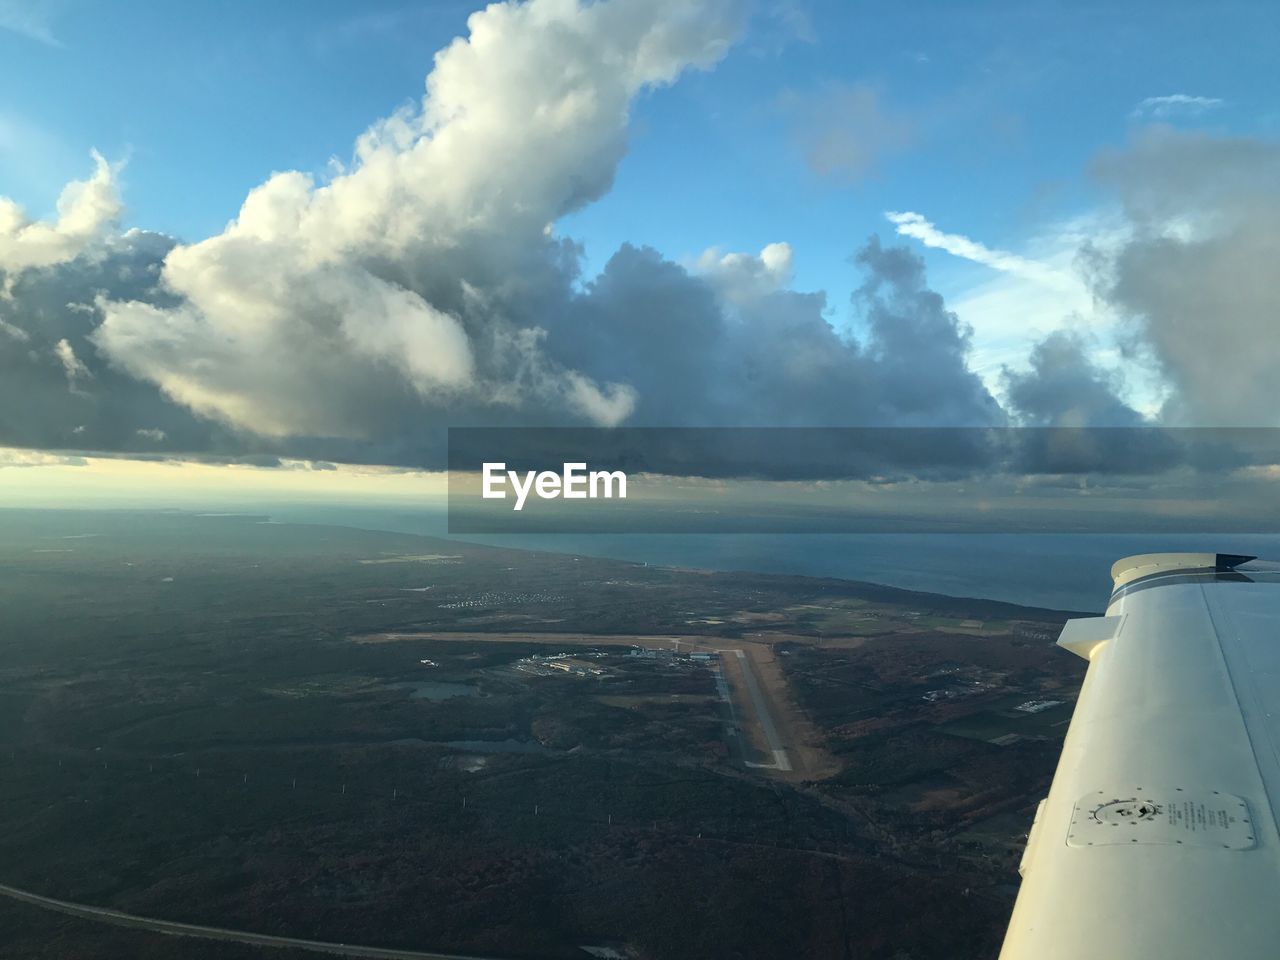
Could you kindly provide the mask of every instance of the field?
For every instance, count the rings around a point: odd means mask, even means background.
[[[144,916],[312,939],[498,957],[585,958],[584,946],[635,958],[774,957],[960,958],[993,956],[1009,911],[1022,832],[1050,777],[1082,670],[1052,644],[1064,614],[840,581],[677,570],[330,527],[274,524],[254,516],[0,511],[0,884]],[[259,956],[263,949],[119,931],[9,903],[0,904],[0,941],[24,956],[93,956],[95,938],[117,938],[134,956]]]

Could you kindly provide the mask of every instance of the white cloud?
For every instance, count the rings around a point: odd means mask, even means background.
[[[917,239],[928,247],[939,249],[958,257],[1004,272],[1016,274],[1034,282],[1051,287],[1071,287],[1077,283],[1073,277],[1045,263],[1008,252],[990,248],[979,242],[962,235],[943,232],[919,213],[888,211],[884,217],[894,224],[897,234]]]
[[[7,321],[0,317],[0,332],[13,339],[23,343],[29,342],[31,338],[29,333],[25,330]]]
[[[87,466],[88,462],[85,458],[75,455],[63,455],[27,449],[0,447],[0,468],[29,468],[38,467]]]
[[[1179,114],[1188,115],[1197,115],[1224,105],[1225,101],[1217,98],[1179,94],[1148,97],[1135,106],[1131,116],[1135,118],[1148,117],[1165,118]]]
[[[784,288],[790,284],[793,271],[793,249],[785,242],[767,244],[758,255],[739,253],[722,254],[718,248],[708,248],[696,259],[696,270],[708,280],[726,302],[741,304]]]
[[[637,398],[635,389],[625,384],[608,384],[603,389],[587,377],[574,370],[565,372],[563,394],[568,407],[592,423],[604,426],[617,426],[624,422],[635,409]]]
[[[96,150],[92,155],[96,170],[88,180],[71,182],[63,190],[57,201],[57,218],[51,222],[30,220],[17,202],[0,196],[0,270],[11,282],[14,275],[26,269],[51,266],[70,261],[110,235],[118,222],[122,207],[115,182],[115,171]]]
[[[138,302],[101,304],[106,316],[94,339],[111,362],[203,415],[268,436],[302,434],[363,437],[378,433],[408,393],[427,409],[521,407],[529,402],[608,424],[626,416],[631,404],[624,384],[594,382],[582,372],[562,369],[540,356],[537,328],[518,328],[509,319],[546,285],[556,242],[543,228],[608,191],[623,153],[631,99],[645,88],[671,83],[687,67],[710,67],[741,29],[736,0],[689,5],[680,0],[614,0],[608,3],[532,0],[527,4],[496,3],[468,18],[470,33],[438,54],[421,104],[376,123],[357,140],[354,161],[322,184],[299,172],[278,173],[251,192],[225,233],[169,253],[162,282],[182,302],[172,309]]]
[[[1092,350],[1090,359],[1104,371],[1125,370],[1126,398],[1142,415],[1156,414],[1168,393],[1158,371],[1143,358],[1122,355],[1121,342],[1126,337],[1121,318],[1109,305],[1097,299],[1077,263],[1084,244],[1105,254],[1120,248],[1130,236],[1130,227],[1116,215],[1094,212],[1048,227],[1026,244],[1035,256],[995,249],[964,235],[944,233],[918,213],[886,213],[899,234],[997,272],[982,274],[948,292],[947,304],[972,331],[970,366],[997,397],[1005,394],[1004,370],[1026,371],[1035,346],[1060,330],[1084,335]]]
[[[78,381],[90,378],[91,374],[87,368],[76,355],[68,339],[62,338],[53,347],[55,356],[62,366],[67,380],[68,386],[73,392],[77,389]]]

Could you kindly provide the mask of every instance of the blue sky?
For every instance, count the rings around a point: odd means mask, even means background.
[[[783,239],[796,249],[798,286],[846,294],[854,279],[845,259],[868,233],[886,230],[881,214],[886,209],[917,209],[943,228],[1015,249],[1049,220],[1079,212],[1091,202],[1083,170],[1100,145],[1123,143],[1135,122],[1131,112],[1145,98],[1182,93],[1225,101],[1206,113],[1169,118],[1225,130],[1275,132],[1274,44],[1280,13],[1265,3],[960,3],[762,2],[745,38],[716,69],[642,97],[635,107],[630,149],[610,196],[567,219],[562,231],[585,242],[591,263],[598,266],[624,241],[653,244],[673,258],[692,257],[708,246],[747,251]],[[128,222],[192,241],[219,231],[251,188],[276,169],[323,171],[329,156],[349,157],[353,139],[374,119],[419,96],[434,52],[461,34],[474,3],[434,2],[184,3],[19,0],[1,4],[0,60],[0,190],[36,212],[49,211],[64,182],[84,175],[91,146],[128,165],[122,177]],[[864,176],[822,176],[805,163],[805,134],[841,87],[870,86],[884,114],[903,126],[902,144],[884,150]],[[972,279],[973,270],[943,255],[929,255],[940,284],[955,286]]]

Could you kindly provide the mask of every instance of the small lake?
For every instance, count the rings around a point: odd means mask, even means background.
[[[437,701],[461,697],[474,696],[479,693],[479,688],[468,684],[437,681],[414,681],[397,683],[389,685],[394,689],[406,689],[411,691],[410,699],[423,699]]]

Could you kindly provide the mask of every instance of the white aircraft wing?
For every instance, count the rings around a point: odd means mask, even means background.
[[[1147,554],[1119,561],[1111,571],[1116,586],[1104,617],[1068,621],[1057,643],[1090,661],[1048,797],[1040,804],[1021,865],[1022,882],[1000,960],[1265,960],[1280,958],[1280,840],[1275,813],[1280,796],[1280,567],[1233,554]]]

